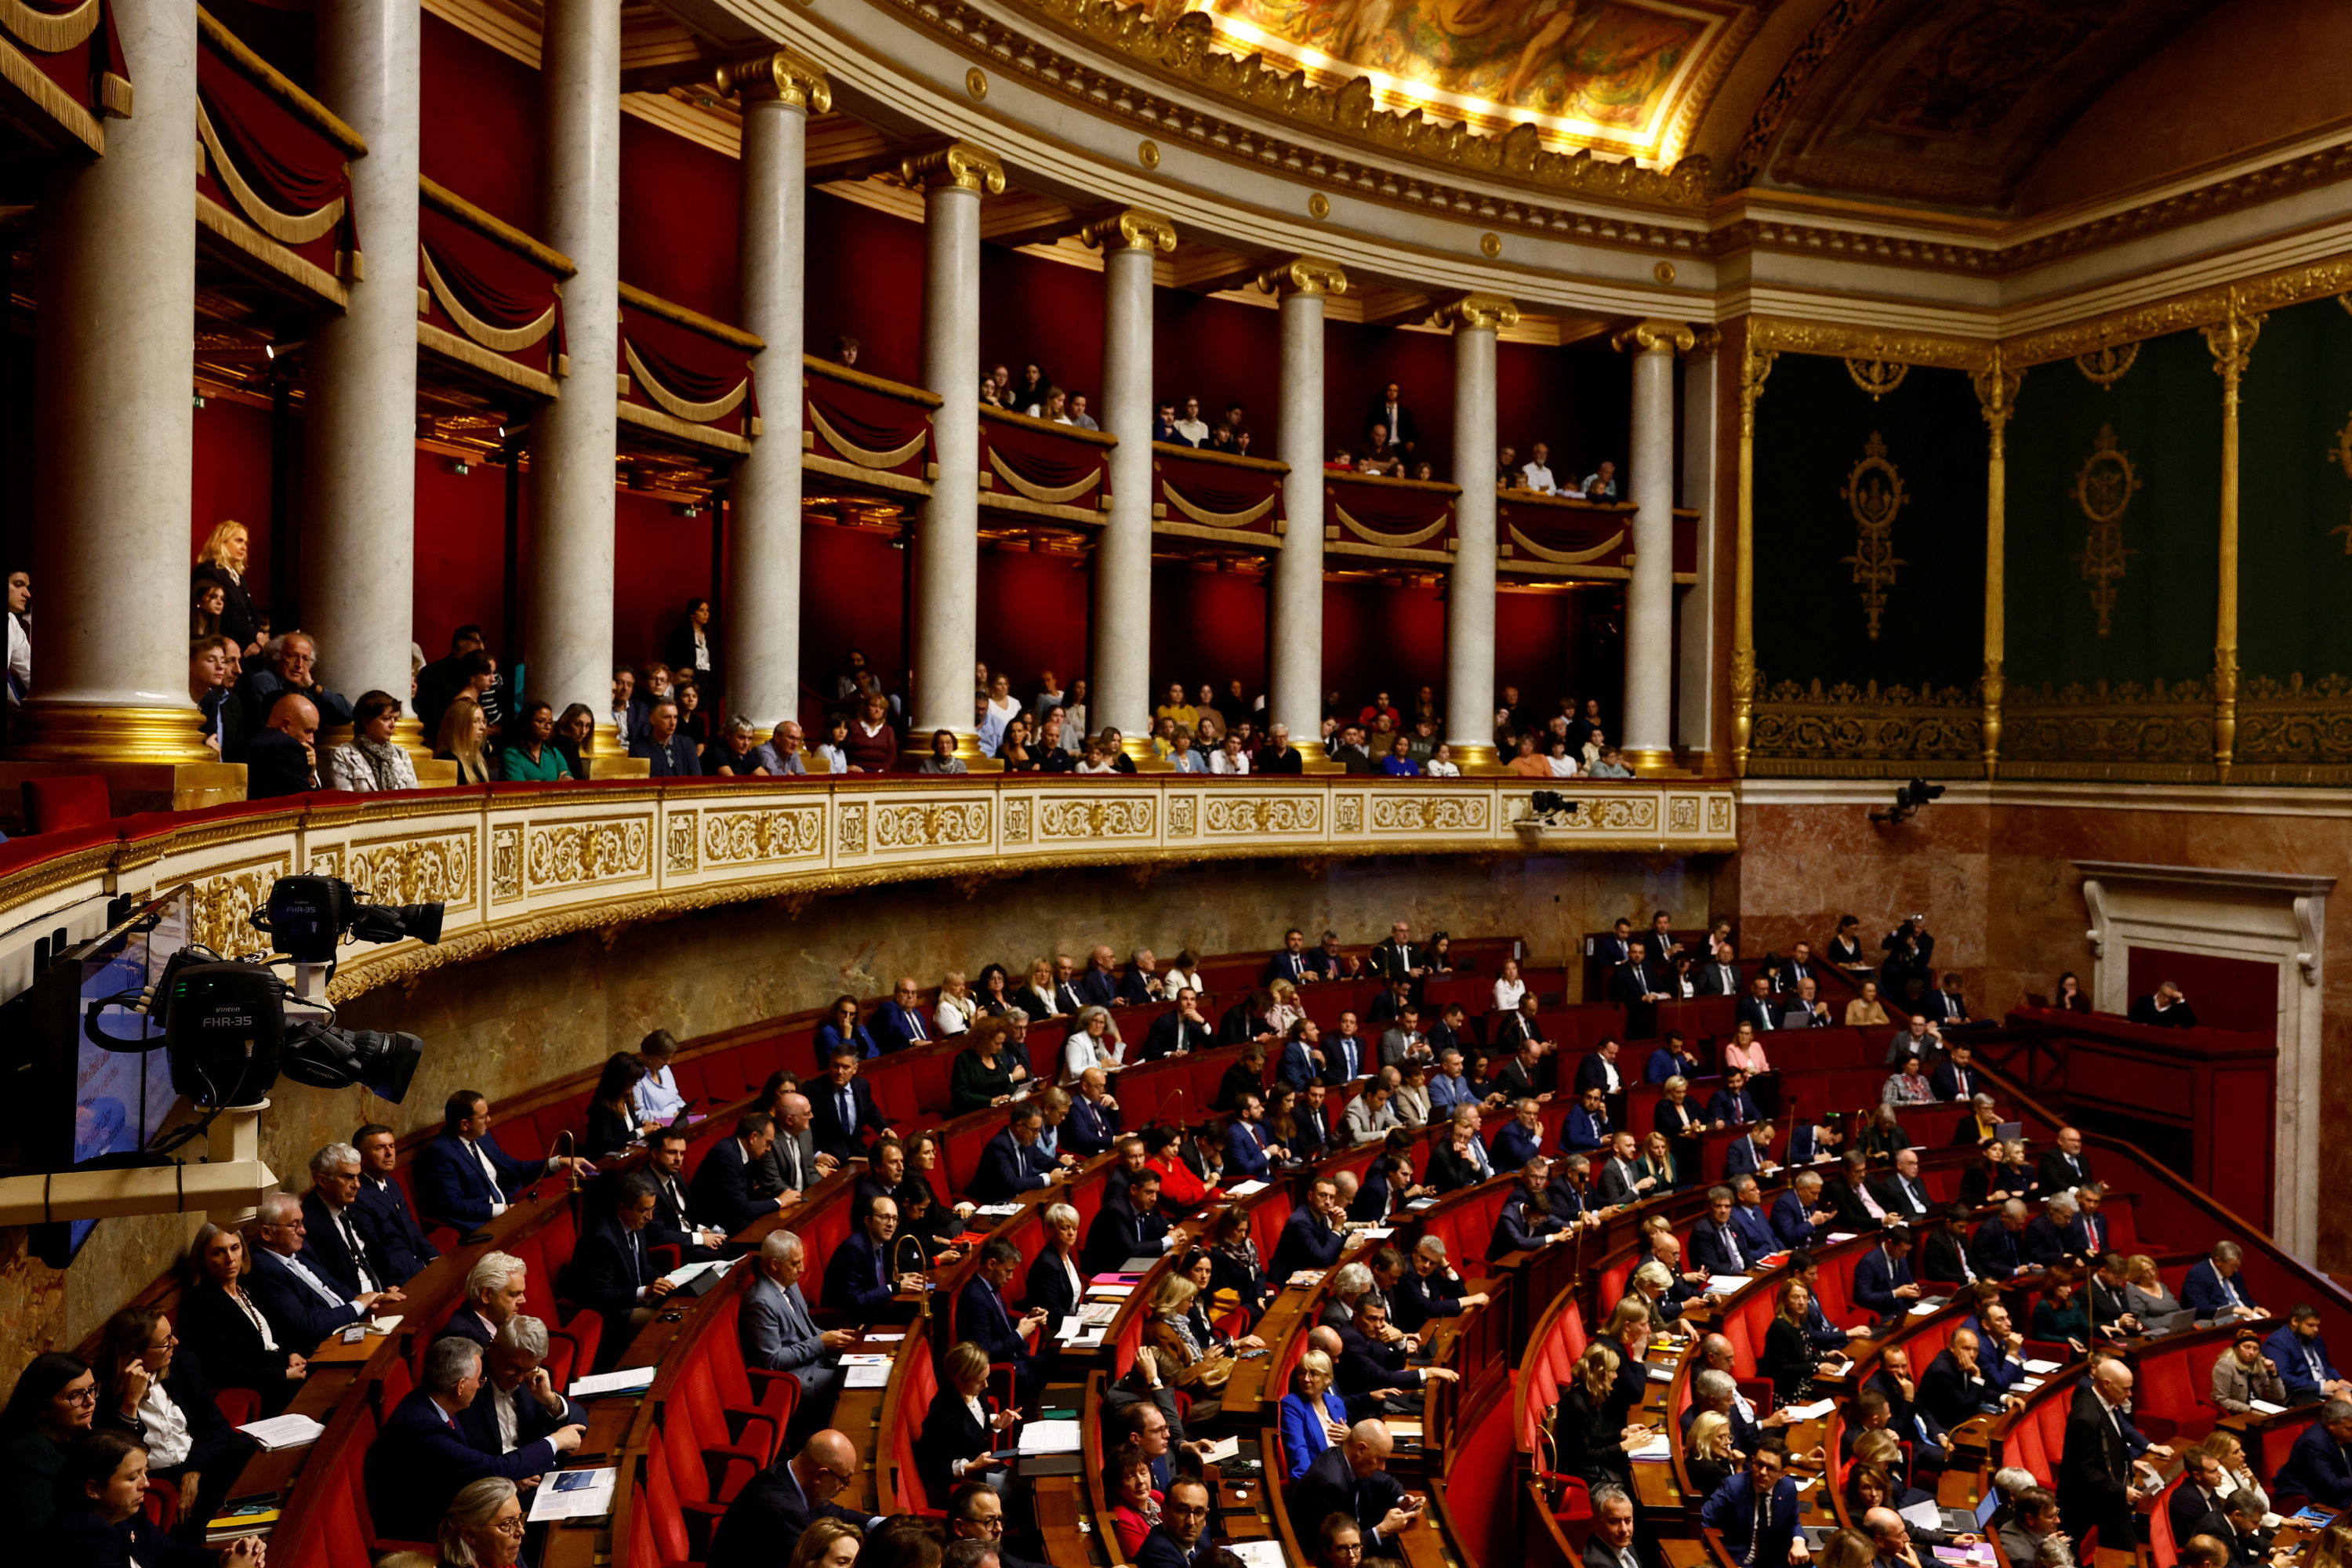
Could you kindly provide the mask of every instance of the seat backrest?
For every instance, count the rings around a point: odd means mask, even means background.
[[[2186,1346],[2147,1356],[2138,1367],[2138,1390],[2135,1409],[2181,1423],[2200,1419],[2201,1402],[2189,1380],[2190,1359]]]
[[[678,1485],[680,1458],[690,1460],[686,1472],[706,1487],[698,1457],[667,1439],[658,1426],[650,1435],[646,1476],[646,1500],[636,1510],[648,1523],[662,1562],[687,1562],[691,1556]]]
[[[26,834],[35,835],[98,826],[109,821],[112,815],[109,782],[104,775],[94,774],[26,779],[20,785]]]
[[[2158,1564],[2174,1563],[2178,1556],[2177,1545],[2170,1521],[2170,1500],[2185,1478],[2185,1470],[2183,1476],[2175,1478],[2163,1490],[2147,1514],[2149,1524],[2150,1561]]]

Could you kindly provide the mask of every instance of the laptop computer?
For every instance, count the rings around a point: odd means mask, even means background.
[[[1945,1530],[1951,1534],[1972,1533],[1981,1535],[1988,1533],[1988,1521],[2001,1504],[2001,1496],[1997,1489],[1988,1489],[1986,1494],[1972,1510],[1946,1507],[1941,1509]]]
[[[1997,1124],[1997,1137],[2005,1142],[2013,1142],[2021,1141],[2023,1137],[2022,1121],[2007,1121]]]
[[[2183,1310],[2143,1325],[2143,1335],[2156,1337],[2193,1328],[2197,1322],[2197,1315],[2194,1310]]]

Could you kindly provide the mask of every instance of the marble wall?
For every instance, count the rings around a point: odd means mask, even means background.
[[[1937,938],[1937,963],[1960,972],[1972,1012],[1996,1017],[2032,992],[2048,994],[2062,972],[2077,971],[2088,989],[2093,964],[2078,859],[2332,877],[2352,885],[2352,795],[2330,790],[1958,784],[1911,823],[1890,828],[1868,822],[1868,811],[1891,798],[1892,785],[1784,782],[1751,784],[1742,795],[1742,851],[1718,869],[1712,902],[1739,910],[1745,948],[1785,950],[1799,935],[1822,943],[1843,912],[1860,917],[1872,945],[1906,914],[1925,911]],[[2352,921],[2331,920],[2324,943],[2323,1125],[2339,1125],[2352,1102]],[[2319,1267],[2352,1272],[2352,1215],[2334,1205],[2322,1211]],[[2352,1146],[2324,1138],[2318,1181],[2332,1189],[2352,1181]]]
[[[323,1091],[281,1081],[264,1122],[263,1156],[291,1191],[304,1190],[309,1154],[367,1121],[383,1120],[404,1131],[437,1124],[443,1101],[460,1086],[499,1099],[588,1067],[664,1026],[683,1038],[824,1004],[838,994],[881,994],[903,973],[931,986],[953,967],[974,973],[992,959],[1015,968],[1034,956],[1150,944],[1165,961],[1184,946],[1202,954],[1276,947],[1286,926],[1337,930],[1349,942],[1375,941],[1401,916],[1423,932],[1517,933],[1555,963],[1588,931],[1662,907],[1696,921],[1707,915],[1712,865],[1674,857],[1493,857],[1274,861],[1026,873],[964,889],[944,880],[863,889],[795,905],[772,900],[562,938],[424,973],[414,984],[370,992],[342,1008],[344,1027],[414,1031],[427,1047],[404,1106],[388,1106],[363,1090]],[[193,1226],[173,1216],[103,1223],[71,1269],[62,1275],[24,1257],[23,1231],[0,1232],[0,1376],[45,1348],[70,1347],[176,1258]]]

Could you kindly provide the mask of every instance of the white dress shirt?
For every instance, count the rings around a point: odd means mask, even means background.
[[[186,1460],[193,1447],[188,1420],[159,1380],[152,1381],[137,1412],[142,1425],[151,1464],[159,1469],[181,1464]]]
[[[685,1100],[678,1089],[671,1067],[666,1064],[644,1077],[632,1090],[631,1099],[634,1115],[640,1125],[649,1122],[667,1122],[675,1119],[684,1108]]]
[[[1552,471],[1547,467],[1531,461],[1522,467],[1521,473],[1528,489],[1538,493],[1555,494],[1558,489]]]

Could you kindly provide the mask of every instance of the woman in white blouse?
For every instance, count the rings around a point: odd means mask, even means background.
[[[1439,742],[1430,761],[1423,764],[1423,773],[1430,777],[1457,778],[1462,776],[1459,765],[1454,762],[1448,742]]]
[[[1305,1016],[1297,986],[1289,980],[1278,978],[1272,982],[1268,991],[1275,1000],[1266,1016],[1268,1028],[1278,1037],[1286,1037],[1291,1026]]]
[[[1122,1069],[1125,1047],[1108,1010],[1100,1006],[1087,1006],[1077,1014],[1076,1026],[1065,1043],[1064,1057],[1066,1082],[1075,1083],[1087,1068],[1098,1067],[1110,1073]]]
[[[1000,671],[992,678],[984,705],[982,710],[978,733],[978,742],[983,753],[992,756],[998,754],[1008,723],[1022,711],[1021,703],[1009,693],[1009,677]]]
[[[1516,958],[1507,958],[1503,963],[1500,976],[1493,984],[1491,1011],[1499,1014],[1513,1014],[1517,1012],[1527,989],[1520,976],[1519,965]]]
[[[979,1011],[979,1002],[972,993],[965,972],[950,972],[944,978],[940,990],[940,999],[935,1012],[934,1024],[940,1037],[944,1038],[963,1034],[969,1030]]]
[[[1190,949],[1181,950],[1164,978],[1163,994],[1172,998],[1180,988],[1191,988],[1197,996],[1205,996],[1207,992],[1199,971],[1197,957]]]

